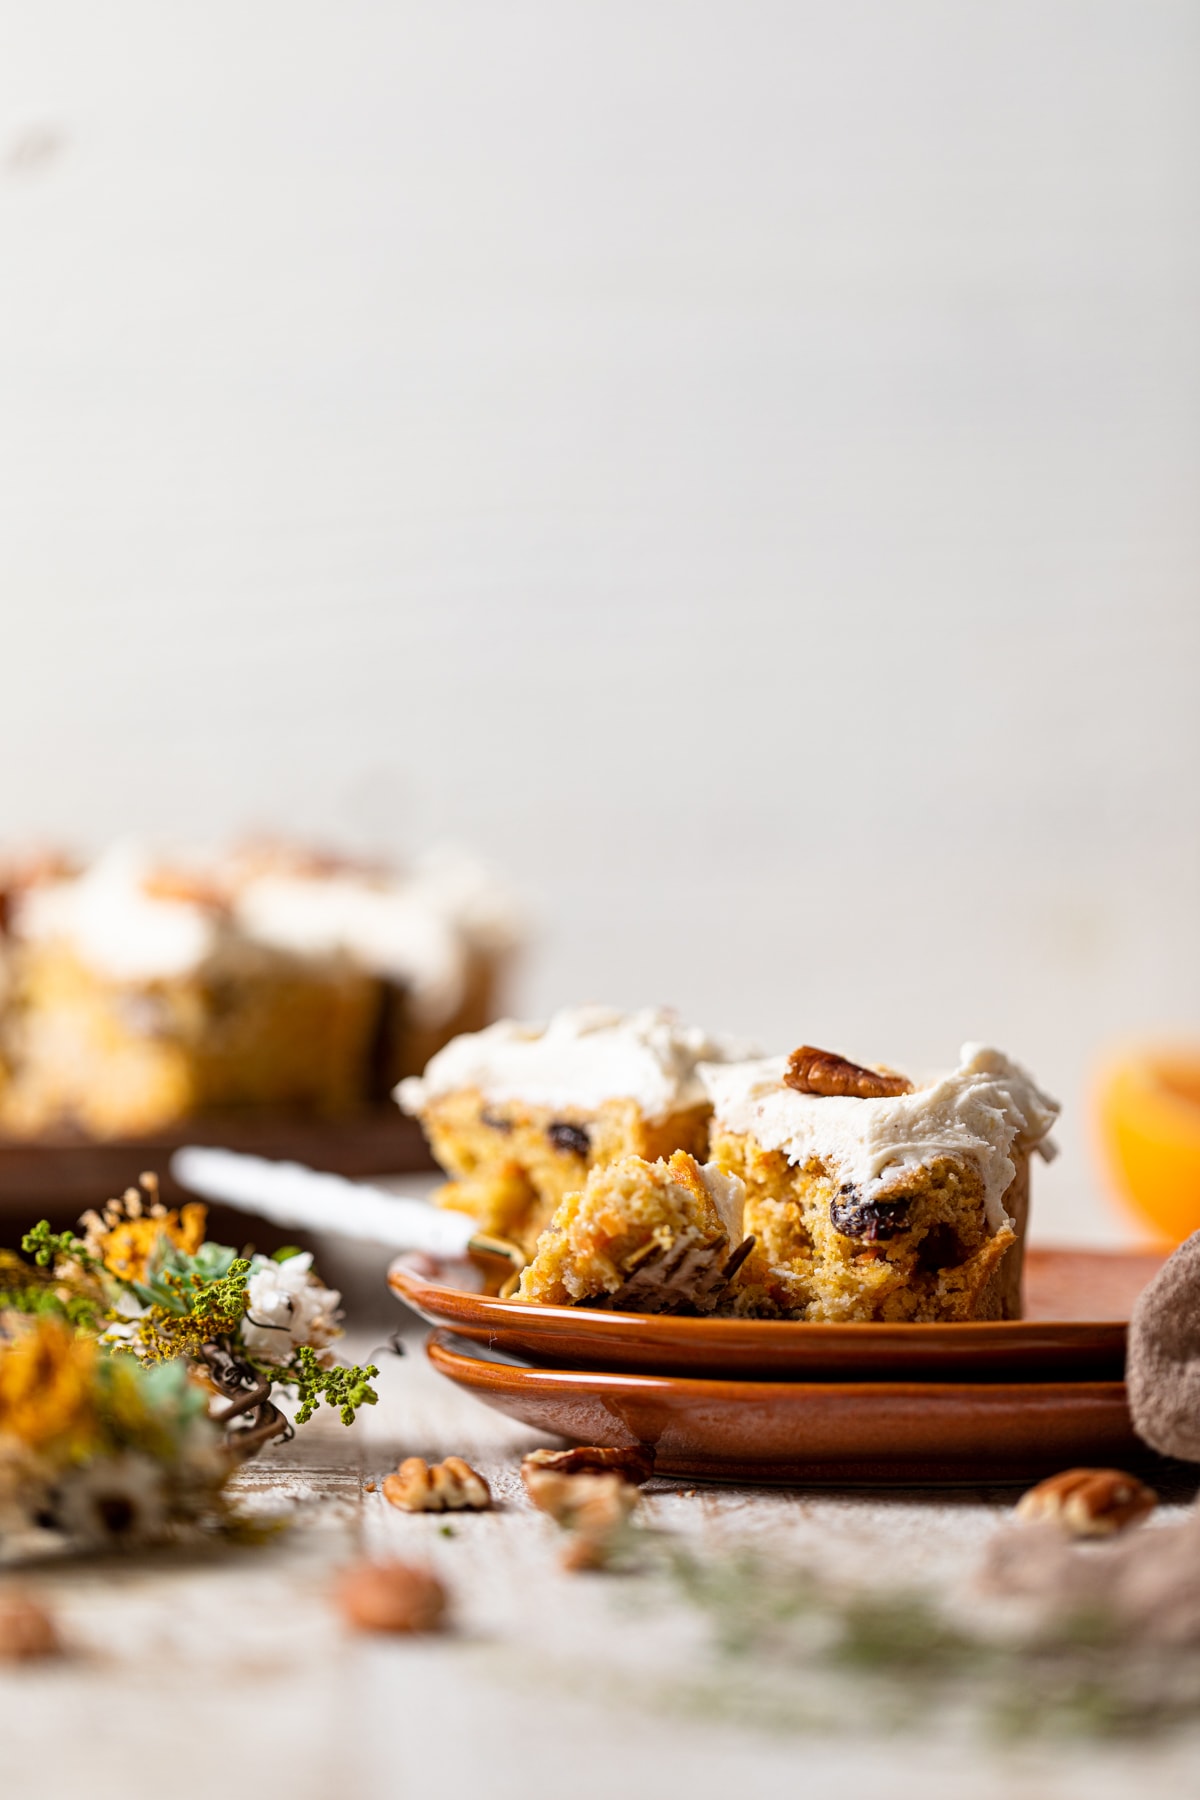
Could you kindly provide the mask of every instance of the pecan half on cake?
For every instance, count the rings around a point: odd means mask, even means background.
[[[1059,1109],[1020,1067],[994,1049],[965,1045],[958,1068],[918,1086],[890,1068],[872,1068],[805,1044],[790,1056],[701,1069],[714,1109],[710,1155],[721,1167],[741,1177],[746,1187],[744,1230],[757,1241],[728,1299],[744,1313],[822,1321],[917,1321],[993,1319],[1018,1316],[1031,1151],[1053,1154],[1047,1137]]]

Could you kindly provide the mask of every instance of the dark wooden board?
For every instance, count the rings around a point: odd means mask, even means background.
[[[355,1179],[432,1170],[434,1166],[418,1123],[394,1109],[381,1110],[340,1122],[294,1116],[218,1115],[193,1119],[173,1128],[135,1139],[101,1142],[74,1139],[23,1141],[0,1139],[0,1220],[23,1226],[42,1216],[66,1223],[135,1182],[142,1170],[154,1170],[160,1177],[165,1197],[174,1202],[184,1197],[168,1176],[171,1152],[188,1143],[215,1145],[276,1159],[288,1159]]]

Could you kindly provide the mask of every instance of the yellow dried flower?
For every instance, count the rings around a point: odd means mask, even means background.
[[[193,1256],[204,1242],[207,1209],[200,1203],[187,1203],[180,1210],[120,1219],[109,1229],[95,1234],[95,1253],[111,1273],[125,1281],[143,1282],[146,1278],[148,1266],[160,1236],[165,1236],[173,1247]]]
[[[100,1428],[94,1401],[95,1346],[58,1318],[40,1317],[9,1342],[0,1343],[0,1437],[10,1438],[29,1449],[40,1450],[53,1444],[58,1452],[72,1459],[89,1453],[99,1440]]]

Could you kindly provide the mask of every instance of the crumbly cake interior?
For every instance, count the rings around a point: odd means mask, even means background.
[[[948,1321],[1015,1316],[1018,1308],[1017,1232],[1008,1226],[991,1233],[986,1220],[984,1182],[973,1161],[940,1155],[923,1165],[904,1169],[866,1199],[818,1157],[794,1167],[781,1151],[764,1149],[751,1135],[715,1129],[710,1154],[719,1167],[741,1176],[746,1185],[745,1232],[757,1241],[728,1297],[728,1308],[747,1316],[788,1317],[816,1321]],[[1019,1172],[1011,1187],[1025,1197],[1028,1154],[1014,1147],[1012,1154]]]
[[[532,1257],[539,1238],[565,1196],[582,1189],[590,1171],[630,1156],[653,1162],[681,1149],[704,1160],[711,1108],[705,1102],[652,1121],[632,1099],[609,1099],[592,1108],[543,1106],[487,1100],[477,1089],[462,1089],[430,1100],[422,1110],[422,1121],[436,1159],[452,1178],[435,1196],[438,1204],[471,1214],[481,1231],[513,1240]]]
[[[686,1232],[696,1244],[725,1245],[726,1231],[695,1157],[679,1150],[669,1158],[651,1162],[636,1156],[593,1168],[582,1188],[565,1196],[538,1242],[536,1254],[522,1275],[517,1298],[549,1304],[570,1304],[617,1292],[647,1253],[657,1247],[667,1251]]]

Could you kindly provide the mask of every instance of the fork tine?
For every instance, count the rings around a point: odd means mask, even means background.
[[[643,1254],[620,1288],[608,1296],[602,1304],[609,1309],[625,1308],[653,1312],[687,1309],[695,1305],[696,1297],[706,1294],[712,1282],[716,1260],[728,1247],[724,1237],[708,1243],[699,1240],[694,1228],[680,1234],[668,1247],[656,1246],[651,1253]]]
[[[756,1239],[752,1234],[743,1239],[726,1264],[722,1273],[722,1284],[728,1284],[743,1264],[755,1245]]]

